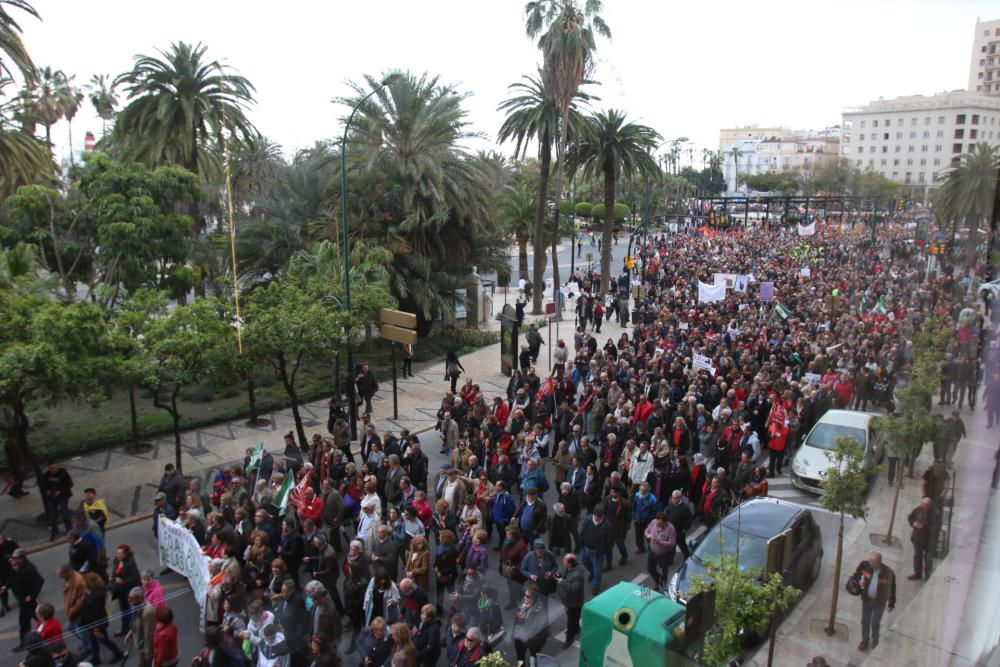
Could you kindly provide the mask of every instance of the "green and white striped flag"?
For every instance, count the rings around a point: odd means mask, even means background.
[[[782,303],[777,303],[774,308],[774,311],[783,319],[788,319],[790,312]]]
[[[880,297],[877,303],[873,309],[872,307],[871,313],[875,314],[884,315],[888,313],[889,309],[887,303],[884,298]]]
[[[863,314],[868,310],[869,303],[867,297],[863,294],[860,301],[859,312]]]
[[[285,513],[291,491],[294,486],[294,476],[289,472],[287,472],[281,486],[278,490],[273,499],[272,504],[279,509],[279,515],[284,515]]]
[[[251,454],[247,467],[247,472],[259,471],[264,453],[264,444],[262,441],[254,450]]]

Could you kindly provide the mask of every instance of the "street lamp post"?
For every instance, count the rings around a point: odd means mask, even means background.
[[[346,166],[347,140],[351,124],[357,112],[361,106],[384,87],[391,85],[398,81],[402,76],[397,73],[393,73],[384,78],[371,92],[354,105],[344,127],[341,145],[341,188],[342,242],[345,300],[344,306],[347,312],[351,312],[350,260],[347,191],[347,170]],[[348,380],[347,385],[348,391],[350,424],[352,440],[357,438],[357,410],[355,389],[353,347],[352,342],[348,336],[347,351]]]

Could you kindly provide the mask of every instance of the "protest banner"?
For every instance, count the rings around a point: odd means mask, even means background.
[[[749,275],[737,275],[733,287],[734,291],[740,293],[746,293],[748,289],[749,279]]]
[[[810,383],[817,386],[821,384],[822,377],[820,374],[808,372],[803,375]]]
[[[815,234],[815,221],[807,225],[798,224],[798,236],[811,236]]]
[[[774,300],[774,283],[767,280],[767,282],[760,282],[760,300],[766,302],[770,302]]]
[[[715,374],[715,369],[709,357],[707,356],[695,353],[692,358],[694,367],[700,370],[706,370],[714,376]]]
[[[701,303],[713,303],[724,300],[726,295],[726,284],[708,285],[700,281],[698,283],[698,301]]]
[[[204,627],[206,596],[210,584],[209,559],[203,552],[198,542],[190,530],[176,522],[160,516],[157,533],[159,557],[161,566],[169,568],[187,579],[201,612],[200,627]]]

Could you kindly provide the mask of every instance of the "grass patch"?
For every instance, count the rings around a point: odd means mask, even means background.
[[[110,398],[96,407],[67,400],[32,412],[32,431],[29,436],[32,449],[40,459],[68,457],[127,442],[131,439],[128,391],[116,388],[110,392]],[[179,393],[178,406],[182,416],[181,428],[186,430],[249,417],[247,388],[243,384],[222,386],[206,384],[186,388]],[[499,341],[499,333],[446,328],[414,347],[414,362],[419,364],[441,361],[449,350],[456,349],[461,356]],[[333,365],[311,364],[300,369],[297,390],[303,404],[332,395],[334,387]],[[145,440],[171,433],[171,417],[164,411],[153,407],[150,392],[136,391],[137,416],[140,439]],[[256,402],[260,414],[289,407],[289,401],[282,386],[268,369],[262,369],[255,381]],[[370,363],[380,381],[391,379],[391,348],[387,341],[377,339],[355,350],[355,361]],[[346,386],[346,354],[341,354],[340,387],[343,392]],[[7,460],[0,450],[0,468]]]

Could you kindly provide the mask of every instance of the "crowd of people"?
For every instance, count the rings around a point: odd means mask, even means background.
[[[243,464],[223,467],[206,490],[168,465],[155,497],[153,533],[162,517],[186,524],[209,558],[210,584],[204,603],[205,645],[195,663],[201,666],[324,667],[346,663],[375,667],[467,667],[511,639],[518,660],[538,654],[550,638],[556,609],[565,609],[567,646],[579,636],[583,602],[602,591],[608,571],[642,555],[654,587],[665,592],[677,552],[689,557],[688,535],[696,525],[713,526],[738,502],[768,494],[768,480],[780,474],[804,435],[831,408],[866,409],[880,387],[890,387],[907,371],[915,333],[932,320],[954,329],[965,306],[974,308],[967,324],[983,331],[989,312],[954,271],[924,281],[922,261],[912,245],[886,232],[877,239],[836,225],[821,225],[813,238],[782,231],[746,230],[650,236],[637,271],[616,277],[577,272],[576,330],[571,341],[558,340],[550,374],[535,373],[542,336],[529,329],[522,358],[503,394],[488,396],[470,379],[459,387],[460,360],[450,357],[438,419],[443,463],[434,471],[416,434],[379,432],[370,413],[375,376],[358,374],[367,408],[354,441],[341,400],[331,400],[328,429],[303,448],[290,433],[281,454],[248,450]],[[88,505],[70,511],[71,480],[53,465],[50,510],[54,538],[64,521],[71,552],[62,577],[66,626],[60,627],[39,590],[26,585],[27,558],[12,549],[11,571],[0,573],[22,607],[22,645],[35,651],[25,664],[74,667],[59,656],[70,634],[80,637],[82,655],[99,665],[102,645],[116,660],[122,650],[108,634],[109,617],[97,603],[109,594],[119,602],[120,637],[137,646],[143,665],[168,666],[177,661],[176,626],[153,572],[140,571],[127,545],[118,545],[111,563],[104,556],[104,525],[91,492]],[[710,304],[698,301],[698,282],[712,284],[716,272],[748,276],[748,286]],[[955,336],[949,359],[980,359],[980,337]],[[603,318],[633,327],[616,338],[599,339]],[[980,373],[952,375],[974,395]],[[773,299],[761,299],[764,282],[773,284]],[[881,568],[872,558],[864,584]],[[995,382],[1000,365],[984,369]],[[1000,406],[987,392],[988,410]]]

